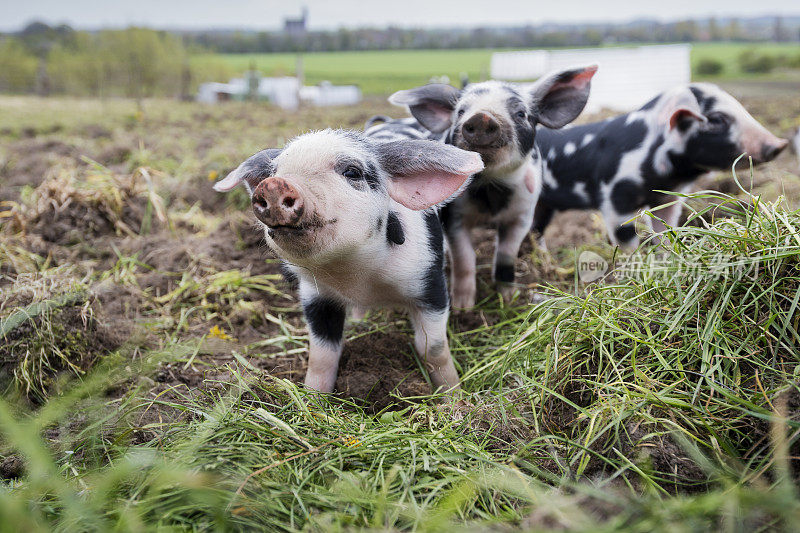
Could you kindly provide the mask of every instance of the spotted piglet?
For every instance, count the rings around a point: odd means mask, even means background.
[[[342,346],[343,328],[348,307],[355,306],[364,309],[381,306],[407,308],[414,328],[416,350],[425,363],[435,388],[445,391],[459,387],[459,379],[450,354],[446,330],[449,304],[443,264],[443,233],[436,206],[449,200],[466,186],[470,177],[484,168],[479,155],[429,140],[373,141],[356,132],[325,130],[298,136],[281,150],[263,150],[248,159],[215,186],[216,191],[227,191],[242,182],[250,193],[254,213],[264,229],[268,246],[285,262],[289,272],[299,281],[299,295],[311,335],[306,386],[327,393],[334,389]]]
[[[493,277],[502,296],[508,300],[514,291],[515,263],[521,244],[529,233],[541,186],[542,162],[535,140],[538,130],[544,128],[561,128],[577,117],[587,103],[591,80],[598,67],[591,65],[553,73],[530,85],[518,85],[495,81],[472,84],[461,90],[448,85],[434,84],[397,92],[389,99],[392,103],[408,107],[413,119],[393,120],[367,128],[367,135],[383,139],[419,136],[421,131],[428,130],[430,137],[463,149],[480,153],[485,169],[474,177],[465,192],[443,209],[442,216],[451,253],[453,306],[457,308],[472,308],[476,299],[476,257],[470,232],[475,225],[497,228],[493,266]]]
[[[747,153],[756,165],[774,159],[788,144],[787,140],[776,137],[747,112],[737,100],[716,85],[705,83],[692,83],[658,95],[638,110],[599,122],[575,126],[559,131],[543,130],[536,141],[545,159],[543,190],[535,214],[534,229],[541,237],[555,212],[570,209],[601,209],[611,242],[629,251],[639,244],[633,221],[641,210],[671,203],[655,213],[661,221],[646,219],[657,233],[663,231],[666,225],[674,226],[678,223],[682,208],[680,198],[661,191],[686,192],[698,177],[713,170],[728,171],[741,154]],[[747,166],[747,158],[740,161]]]

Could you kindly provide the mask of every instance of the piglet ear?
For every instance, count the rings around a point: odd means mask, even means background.
[[[243,183],[251,197],[254,189],[262,180],[271,175],[274,171],[273,161],[280,153],[281,149],[266,149],[255,154],[242,163],[223,179],[214,184],[213,188],[219,192],[228,192],[240,183]]]
[[[583,67],[578,67],[551,74],[536,83],[531,92],[530,114],[540,123],[548,128],[557,129],[562,127],[574,120],[583,110],[589,98],[592,78],[598,69],[596,64]]]
[[[393,105],[408,106],[410,113],[426,128],[435,133],[443,132],[452,125],[452,114],[460,96],[460,90],[447,84],[430,84],[412,89],[399,91],[390,96],[389,100]]]
[[[669,129],[672,130],[678,127],[682,132],[687,128],[684,126],[692,121],[697,121],[703,123],[707,122],[707,118],[697,111],[686,107],[679,107],[674,109],[669,119]]]
[[[670,131],[674,130],[677,127],[680,131],[684,131],[684,125],[691,124],[692,121],[697,121],[703,123],[707,122],[707,118],[703,114],[697,99],[690,89],[684,86],[664,93],[657,105],[657,112],[658,122],[667,126]]]
[[[421,210],[447,201],[459,193],[466,185],[471,176],[483,170],[484,166],[479,154],[434,141],[420,140],[404,140],[377,144],[376,148],[381,166],[388,173],[390,180],[388,187],[390,197],[399,203],[413,210]]]

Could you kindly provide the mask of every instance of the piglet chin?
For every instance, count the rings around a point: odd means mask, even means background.
[[[457,147],[465,150],[475,152],[479,154],[484,164],[485,168],[500,167],[507,165],[510,161],[510,155],[507,149],[507,145],[495,147],[474,147],[465,142],[456,144]]]
[[[281,258],[287,260],[294,262],[315,255],[318,247],[315,243],[314,232],[307,230],[294,230],[283,228],[270,228],[265,226],[266,242],[270,249]]]
[[[265,226],[268,235],[274,239],[288,239],[303,238],[313,231],[312,229],[302,226],[273,226],[275,227]]]

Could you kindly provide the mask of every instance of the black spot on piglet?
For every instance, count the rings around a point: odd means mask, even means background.
[[[636,233],[635,228],[633,224],[629,224],[620,226],[615,230],[615,234],[618,242],[622,244],[626,243],[635,237]]]
[[[401,245],[405,242],[404,230],[396,212],[390,211],[388,215],[386,233],[387,239],[390,244]]]
[[[336,300],[322,296],[318,296],[303,303],[303,309],[310,331],[319,339],[332,344],[339,344],[341,341],[344,325],[346,310],[344,305],[340,302]]]

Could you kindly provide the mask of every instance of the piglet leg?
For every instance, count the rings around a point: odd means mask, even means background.
[[[632,252],[639,246],[639,238],[636,232],[635,224],[633,220],[638,216],[638,213],[618,213],[612,209],[603,209],[603,216],[608,233],[608,237],[612,244],[618,246],[625,252]]]
[[[651,224],[652,228],[655,233],[662,233],[666,231],[668,227],[674,228],[678,226],[683,208],[683,197],[676,197],[670,196],[665,198],[666,203],[675,202],[674,204],[654,212],[655,218],[651,219]],[[660,237],[655,240],[660,242]]]
[[[430,375],[435,391],[446,392],[460,388],[460,381],[450,353],[447,335],[448,310],[434,311],[416,309],[411,311],[411,317],[415,333],[415,347]]]
[[[451,260],[452,306],[456,309],[469,309],[475,305],[476,297],[476,255],[470,238],[469,229],[459,224],[448,231],[448,241],[450,246]]]
[[[335,299],[317,294],[310,297],[304,297],[304,293],[310,292],[302,286],[300,290],[304,313],[309,327],[310,339],[308,366],[305,382],[306,387],[323,392],[330,392],[334,390],[338,369],[338,365],[342,350],[342,339],[346,310],[345,306]]]
[[[493,277],[502,296],[506,302],[510,301],[515,289],[513,284],[515,280],[515,262],[522,243],[529,233],[533,216],[532,212],[525,214],[509,222],[501,222],[498,227],[493,270]]]

